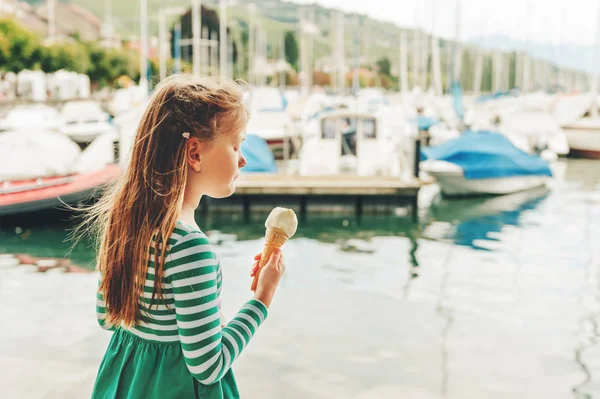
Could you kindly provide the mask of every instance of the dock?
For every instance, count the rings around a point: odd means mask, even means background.
[[[410,207],[412,218],[416,220],[418,208],[417,203],[418,194],[423,182],[416,179],[406,181],[398,177],[346,175],[324,176],[305,176],[273,173],[248,173],[241,175],[236,184],[236,192],[230,197],[222,199],[202,199],[199,211],[204,216],[208,216],[210,210],[216,208],[242,212],[244,221],[249,224],[254,208],[270,208],[277,205],[289,207],[295,210],[301,220],[306,221],[309,213],[352,209],[358,219],[370,211],[377,212],[404,207]]]

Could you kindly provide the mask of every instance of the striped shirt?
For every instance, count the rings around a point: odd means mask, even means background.
[[[241,353],[267,316],[267,309],[263,303],[254,299],[247,302],[230,322],[222,327],[220,314],[219,303],[222,285],[222,275],[219,260],[213,251],[208,239],[203,233],[179,221],[168,241],[169,248],[165,261],[162,288],[163,299],[151,299],[154,283],[154,261],[149,259],[144,291],[139,300],[141,319],[137,325],[126,330],[146,340],[162,342],[180,342],[187,367],[193,376],[202,384],[211,384],[220,380],[230,368],[233,362]],[[105,321],[106,305],[102,293],[98,290],[96,309],[98,321],[101,327],[108,330],[116,329]],[[150,249],[150,259],[153,259],[153,249]]]

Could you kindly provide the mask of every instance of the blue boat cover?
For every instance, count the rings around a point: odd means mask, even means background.
[[[275,162],[273,154],[265,140],[254,134],[247,134],[246,139],[243,143],[241,148],[243,156],[247,159],[247,165],[242,170],[242,172],[261,172],[272,173],[277,172],[277,168]]]
[[[441,160],[455,164],[463,168],[465,179],[480,179],[534,175],[541,175],[552,176],[548,162],[538,156],[530,155],[514,146],[504,135],[492,132],[477,132],[467,131],[457,138],[449,140],[435,147],[426,147],[421,150],[421,160]]]

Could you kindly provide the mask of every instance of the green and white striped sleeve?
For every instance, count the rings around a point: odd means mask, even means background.
[[[219,381],[230,368],[235,359],[240,355],[267,316],[267,309],[263,303],[253,299],[247,302],[236,315],[225,327],[221,327],[217,293],[217,259],[206,236],[199,232],[192,231],[183,236],[171,249],[167,259],[167,267],[164,275],[172,286],[179,337],[188,369],[199,382],[207,385]]]
[[[105,330],[113,331],[117,328],[106,321],[106,303],[104,299],[103,295],[99,288],[102,280],[102,275],[101,272],[99,277],[96,297],[96,312],[98,324]]]

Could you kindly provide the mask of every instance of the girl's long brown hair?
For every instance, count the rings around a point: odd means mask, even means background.
[[[150,246],[154,246],[155,277],[152,298],[162,298],[161,287],[164,271],[165,255],[168,249],[167,242],[176,224],[183,198],[188,169],[186,159],[186,139],[181,135],[185,132],[209,145],[218,134],[240,130],[247,123],[248,113],[243,103],[241,87],[233,81],[214,78],[200,78],[187,75],[174,75],[164,80],[158,85],[138,126],[127,169],[104,193],[98,202],[85,210],[82,223],[75,229],[74,235],[79,238],[87,231],[92,231],[98,250],[98,268],[103,275],[99,291],[103,293],[107,308],[106,321],[114,325],[122,324],[128,327],[135,325],[140,317],[138,300],[143,292],[150,255]]]

